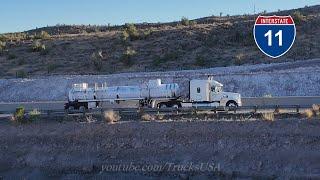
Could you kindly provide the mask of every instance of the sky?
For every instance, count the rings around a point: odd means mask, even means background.
[[[228,14],[233,15],[253,13],[255,6],[256,12],[261,12],[267,9],[267,12],[303,7],[307,5],[320,5],[320,0],[230,0],[150,0],[0,0],[0,33],[13,32],[19,32],[49,25],[50,26],[58,24],[77,24],[106,25],[109,23],[112,25],[120,25],[126,23],[159,22],[167,22],[180,20],[182,16],[192,19],[214,15],[218,15],[221,11],[224,15]]]

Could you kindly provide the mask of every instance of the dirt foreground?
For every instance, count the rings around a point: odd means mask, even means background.
[[[320,133],[319,129],[320,121],[314,120],[307,120],[287,119],[273,122],[259,121],[231,122],[223,121],[141,122],[134,121],[109,124],[104,122],[84,123],[69,121],[60,122],[54,121],[48,121],[34,122],[30,124],[15,125],[7,121],[0,121],[0,179],[14,178],[39,179],[49,178],[76,179],[116,178],[129,179],[136,178],[143,179],[166,178],[180,179],[217,178],[225,179],[234,178],[294,178],[320,178]]]

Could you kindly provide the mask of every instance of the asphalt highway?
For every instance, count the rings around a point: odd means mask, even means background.
[[[320,96],[306,96],[304,97],[243,97],[242,100],[243,106],[273,106],[277,105],[282,106],[292,105],[309,106],[311,107],[314,104],[320,104]],[[64,109],[64,105],[65,101],[54,101],[50,102],[16,102],[4,103],[0,103],[0,112],[13,112],[17,107],[22,106],[27,110],[31,110],[35,109],[42,110],[60,110]],[[104,103],[103,106],[105,108],[113,108],[130,107],[134,107],[136,103],[130,102],[120,105],[116,104]]]

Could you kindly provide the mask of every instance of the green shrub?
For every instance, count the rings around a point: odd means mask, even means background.
[[[122,37],[123,37],[122,39],[126,41],[129,40],[133,41],[136,40],[140,39],[140,35],[134,24],[126,24],[126,27],[124,31],[123,32]]]
[[[19,78],[26,78],[27,77],[27,73],[25,71],[21,70],[16,72],[16,77]]]
[[[103,62],[102,61],[103,58],[102,51],[100,51],[92,53],[91,57],[91,61],[94,67],[97,71],[101,71],[102,69]]]
[[[152,30],[149,29],[143,32],[143,38],[145,39],[149,37],[151,35],[152,31]]]
[[[205,66],[206,62],[205,63],[205,58],[202,56],[197,56],[196,59],[195,65],[200,66]]]
[[[121,58],[121,61],[127,66],[132,66],[133,64],[132,57],[133,57],[137,54],[135,50],[134,50],[129,47],[128,46],[125,52],[124,52]]]
[[[16,110],[13,117],[13,120],[17,122],[21,123],[26,121],[25,114],[25,108],[23,106],[19,106],[21,107],[16,108]]]
[[[16,42],[27,39],[28,35],[27,37],[27,34],[23,33],[7,33],[9,34],[1,35],[0,36],[0,41],[16,41]]]
[[[49,48],[47,48],[44,44],[41,46],[40,55],[45,55],[49,54]]]
[[[122,32],[122,36],[121,37],[122,41],[128,41],[130,36],[126,30]]]
[[[190,22],[188,18],[184,17],[182,17],[181,20],[181,24],[184,26],[189,26],[190,24]]]
[[[29,112],[29,120],[32,121],[38,120],[41,114],[41,112],[39,110],[35,109],[33,109],[33,110]]]
[[[2,51],[6,49],[6,42],[0,41],[0,51]]]
[[[36,33],[34,36],[35,39],[41,39],[46,40],[51,38],[50,34],[49,33],[45,31],[41,31],[41,33],[39,34]]]
[[[8,40],[8,39],[6,35],[0,35],[0,43],[1,41],[4,42]]]
[[[303,21],[306,21],[306,17],[299,11],[295,11],[293,14],[293,18],[295,22],[296,25],[300,25]]]
[[[245,55],[242,53],[240,53],[236,55],[235,58],[235,65],[240,65],[244,64],[243,60],[244,60]]]
[[[46,47],[45,44],[43,44],[39,41],[38,40],[36,41],[32,44],[32,50],[33,52],[37,52],[46,51]]]
[[[189,22],[190,26],[193,26],[197,24],[198,23],[194,20],[193,20]]]

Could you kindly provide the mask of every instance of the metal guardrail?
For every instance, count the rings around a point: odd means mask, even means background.
[[[184,114],[197,114],[203,112],[210,112],[214,114],[221,114],[219,113],[228,114],[242,114],[251,113],[255,114],[263,111],[280,112],[281,109],[289,110],[294,113],[300,113],[302,109],[312,108],[311,106],[291,105],[280,106],[278,105],[269,105],[265,106],[251,106],[229,107],[201,107],[179,108],[106,108],[88,109],[83,111],[77,110],[70,111],[68,110],[39,110],[41,115],[54,116],[78,115],[102,114],[106,111],[113,110],[121,113],[136,114],[141,114],[145,113],[154,114],[177,114],[175,115]],[[0,114],[14,114],[14,111],[0,111]],[[27,115],[30,111],[26,111]]]
[[[118,111],[122,113],[148,113],[152,114],[167,113],[167,114],[172,113],[178,114],[185,113],[196,113],[203,112],[222,113],[222,112],[226,113],[240,114],[245,111],[254,113],[258,113],[259,111],[263,111],[270,110],[268,111],[278,112],[282,109],[290,110],[296,113],[300,113],[302,109],[312,108],[310,107],[312,106],[290,105],[281,106],[275,105],[277,106],[252,106],[230,107],[202,107],[180,108],[102,108],[83,110],[85,111],[75,110],[71,111],[67,110],[38,110],[42,114],[51,115],[55,115],[78,114],[93,114],[102,113],[109,110]],[[0,111],[0,114],[13,114],[15,111]]]
[[[251,106],[229,107],[201,107],[179,108],[106,108],[88,109],[84,111],[87,113],[91,113],[110,110],[119,111],[135,112],[139,111],[150,112],[174,112],[178,111],[180,112],[201,111],[218,111],[216,112],[223,111],[235,111],[235,112],[243,110],[251,110],[255,111],[262,110],[268,110],[273,109],[276,111],[280,109],[295,109],[299,113],[300,109],[313,108],[310,106],[302,105],[265,105],[263,106]],[[72,112],[70,113],[76,112],[80,113],[82,111],[76,110],[71,111],[65,110],[38,110],[42,113],[61,113]],[[14,111],[0,111],[0,114],[6,114],[14,113]]]

